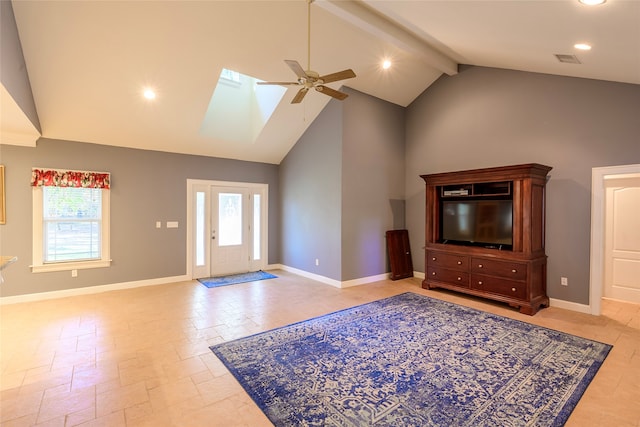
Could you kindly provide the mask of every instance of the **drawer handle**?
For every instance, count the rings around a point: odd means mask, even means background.
[[[461,277],[458,277],[457,280],[460,281],[461,281]]]
[[[513,272],[511,273],[517,273],[517,270],[515,269],[510,270]]]
[[[457,265],[461,265],[462,263],[463,262],[459,261],[458,260]]]
[[[432,275],[435,276],[436,274],[436,272],[432,272]]]
[[[432,257],[432,261],[436,261],[438,259],[436,257]]]
[[[514,286],[511,290],[514,292],[516,292],[516,288]]]
[[[482,285],[484,283],[482,281],[478,281],[478,285]]]
[[[478,268],[483,268],[483,264],[478,264]]]

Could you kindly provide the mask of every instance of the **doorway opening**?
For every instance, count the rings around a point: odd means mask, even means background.
[[[257,271],[266,268],[268,257],[268,217],[268,184],[197,180],[187,180],[187,275],[194,279]]]
[[[603,296],[605,275],[605,262],[606,216],[606,185],[607,181],[620,177],[632,175],[640,175],[640,164],[628,165],[592,168],[592,190],[591,213],[591,234],[590,263],[590,287],[589,302],[591,315],[601,315],[601,300]]]

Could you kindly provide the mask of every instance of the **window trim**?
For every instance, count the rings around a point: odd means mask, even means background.
[[[43,261],[43,194],[42,187],[32,187],[33,215],[33,232],[32,263],[31,268],[33,273],[99,268],[109,267],[111,265],[110,250],[110,192],[107,188],[101,190],[102,199],[101,260],[73,261],[50,262],[45,264]]]

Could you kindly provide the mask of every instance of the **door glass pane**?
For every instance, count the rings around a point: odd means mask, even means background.
[[[206,239],[205,232],[206,234],[205,223],[205,192],[197,192],[196,195],[196,266],[201,266],[205,265],[205,243]]]
[[[242,245],[242,194],[234,193],[219,193],[219,208],[218,245],[223,246]]]
[[[261,260],[261,239],[260,241],[261,231],[260,227],[261,221],[261,194],[254,194],[253,215],[253,260]]]

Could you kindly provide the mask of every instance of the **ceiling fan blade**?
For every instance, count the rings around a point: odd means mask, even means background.
[[[299,78],[307,78],[307,74],[306,73],[302,67],[297,61],[293,60],[285,60],[285,62],[291,69]]]
[[[294,104],[302,102],[303,99],[308,91],[308,87],[304,87],[300,89],[291,102],[291,104]]]
[[[351,69],[347,69],[342,71],[326,75],[319,78],[321,80],[325,83],[329,83],[337,81],[356,77],[356,74]]]
[[[279,85],[283,86],[288,85],[297,85],[301,84],[298,82],[255,82],[259,85]]]
[[[337,99],[339,100],[343,100],[348,97],[348,94],[333,89],[327,86],[321,85],[314,87],[317,91]]]

